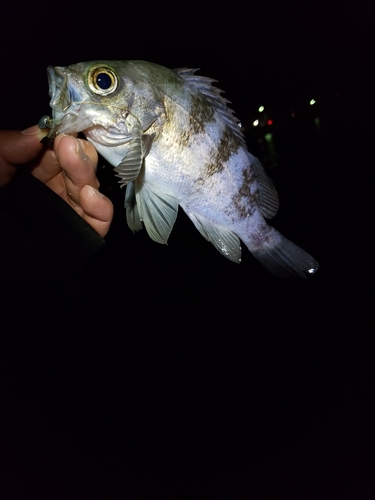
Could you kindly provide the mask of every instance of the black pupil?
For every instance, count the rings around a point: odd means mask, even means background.
[[[106,73],[100,73],[97,75],[96,82],[99,88],[103,89],[101,90],[106,90],[111,87],[112,83],[112,80],[110,76]]]

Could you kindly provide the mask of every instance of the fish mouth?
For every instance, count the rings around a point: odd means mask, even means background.
[[[49,66],[47,69],[47,73],[49,86],[49,94],[51,99],[49,104],[52,110],[52,123],[53,129],[61,123],[66,113],[66,112],[72,103],[68,90],[67,81],[67,75],[63,72],[62,68]]]
[[[50,104],[52,111],[52,118],[46,122],[51,130],[49,135],[55,135],[59,133],[66,133],[68,134],[81,132],[92,125],[91,121],[81,113],[81,105],[83,101],[74,78],[69,72],[69,68],[48,66],[47,73],[49,86]]]

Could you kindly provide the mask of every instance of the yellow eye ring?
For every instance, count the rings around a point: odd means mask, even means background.
[[[112,93],[117,89],[118,85],[118,80],[117,76],[114,71],[110,68],[105,66],[97,66],[93,68],[92,67],[88,75],[88,84],[91,90],[96,94],[104,96],[108,95]]]

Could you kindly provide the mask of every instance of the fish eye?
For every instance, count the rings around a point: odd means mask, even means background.
[[[109,94],[113,92],[117,89],[118,84],[118,80],[117,76],[113,70],[107,67],[98,66],[91,69],[88,75],[88,84],[91,90],[96,94],[104,96]]]

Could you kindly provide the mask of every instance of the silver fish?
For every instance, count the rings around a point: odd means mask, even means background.
[[[279,202],[275,187],[258,159],[248,152],[241,129],[220,89],[212,85],[216,80],[194,74],[198,69],[183,68],[172,70],[146,61],[91,61],[64,67],[48,67],[48,73],[52,119],[43,117],[41,121],[51,127],[50,138],[59,133],[69,134],[83,132],[87,139],[114,168],[122,186],[126,186],[125,203],[128,225],[135,232],[145,227],[150,237],[157,242],[166,243],[173,227],[179,206],[184,210],[201,234],[227,258],[237,263],[241,261],[240,239],[269,272],[277,276],[297,275],[303,278],[319,269],[315,259],[283,236],[265,221],[277,213]]]

